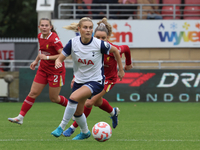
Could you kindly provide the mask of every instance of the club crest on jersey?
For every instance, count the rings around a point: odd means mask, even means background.
[[[83,60],[79,58],[78,61],[78,62],[83,64],[90,65],[90,64],[94,65],[95,64],[91,61],[93,60],[88,60],[88,61],[85,59],[83,59]]]
[[[49,45],[47,43],[46,48],[47,50],[49,46]]]
[[[92,52],[92,56],[94,57],[95,52]]]
[[[110,58],[110,57],[108,55],[107,60],[108,63]]]
[[[109,43],[105,42],[104,43],[105,47],[109,48],[107,47],[109,47]]]

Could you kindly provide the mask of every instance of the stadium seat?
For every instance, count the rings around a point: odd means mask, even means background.
[[[200,0],[185,0],[184,4],[200,4]]]
[[[183,19],[196,19],[194,20],[199,19],[200,19],[200,7],[198,6],[185,6],[184,11],[183,15],[184,13]]]
[[[162,4],[181,4],[181,0],[162,0]]]
[[[162,8],[162,12],[161,13],[163,17],[163,19],[173,19],[173,9],[174,7],[172,6],[163,6]],[[181,18],[180,13],[181,15],[180,11],[180,7],[178,6],[175,7],[175,8],[176,10],[176,15],[179,15],[174,18],[176,19],[180,19]]]
[[[92,0],[83,0],[85,4],[92,4]],[[87,6],[87,9],[91,9],[91,6]],[[92,14],[92,12],[90,11],[87,13]]]

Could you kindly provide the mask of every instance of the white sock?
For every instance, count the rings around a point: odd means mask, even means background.
[[[19,120],[23,120],[24,116],[23,117],[20,113],[17,117]]]
[[[88,133],[89,130],[87,124],[86,118],[84,112],[81,116],[77,117],[75,117],[75,119],[77,123],[80,127],[82,133]]]
[[[69,126],[74,130],[76,129],[73,125]]]
[[[64,130],[66,126],[74,114],[76,110],[78,103],[75,103],[68,101],[68,103],[64,113],[63,119],[60,124],[61,128]]]
[[[114,116],[115,112],[113,107],[112,113],[111,111],[110,115],[113,116]]]

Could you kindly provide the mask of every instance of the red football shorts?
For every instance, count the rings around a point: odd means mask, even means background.
[[[56,74],[49,74],[41,70],[38,70],[35,76],[34,81],[41,84],[49,84],[50,87],[59,87],[64,85],[65,81],[65,75],[64,73],[60,75]]]
[[[110,80],[105,80],[104,85],[104,90],[107,92],[109,92],[114,86],[116,82],[114,82]]]

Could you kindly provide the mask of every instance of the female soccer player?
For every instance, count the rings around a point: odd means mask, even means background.
[[[119,111],[120,111],[118,107],[113,108],[108,102],[107,100],[102,97],[104,95],[112,89],[115,84],[117,80],[117,63],[113,54],[108,54],[110,55],[104,55],[104,74],[106,78],[105,79],[104,88],[102,92],[91,99],[86,101],[84,108],[84,113],[86,117],[90,114],[93,105],[98,107],[103,110],[107,112],[111,115],[113,129],[114,127],[115,129],[118,124],[118,117]],[[99,39],[108,42],[108,40],[112,33],[112,26],[108,23],[106,18],[104,18],[96,24],[98,24],[98,25],[94,32],[94,36]],[[119,50],[120,54],[124,53],[126,58],[126,61],[125,70],[129,70],[133,67],[132,66],[130,51],[129,47],[126,45],[118,46],[113,44],[109,42],[110,44],[114,46]],[[75,121],[67,130],[63,132],[63,135],[68,137],[72,135],[78,126],[78,125]],[[68,30],[69,28],[64,27]],[[73,81],[72,79],[72,83],[73,85]]]
[[[81,132],[77,136],[72,139],[75,140],[80,140],[88,138],[91,134],[89,130],[87,125],[86,118],[83,112],[85,101],[93,95],[100,94],[104,87],[104,80],[105,80],[103,68],[103,54],[114,53],[119,69],[118,75],[121,80],[124,75],[123,67],[121,61],[120,55],[117,48],[113,46],[106,42],[100,40],[92,36],[93,30],[93,21],[89,18],[85,17],[80,20],[78,24],[74,23],[69,27],[79,29],[80,34],[81,35],[71,39],[65,47],[55,63],[55,67],[58,68],[62,66],[62,63],[67,56],[71,55],[73,60],[74,65],[73,67],[75,79],[74,80],[74,84],[72,89],[72,93],[69,98],[67,106],[65,110],[63,118],[58,128],[51,133],[53,135],[56,137],[59,137],[74,114],[74,116],[76,121],[81,128]]]
[[[40,94],[46,85],[49,84],[49,96],[51,101],[59,104],[66,107],[68,100],[63,96],[59,95],[61,88],[61,86],[63,86],[65,82],[65,68],[64,63],[63,63],[61,68],[57,69],[55,67],[55,59],[57,59],[59,55],[62,51],[63,50],[63,46],[58,36],[57,35],[56,31],[55,31],[51,22],[48,18],[41,18],[39,24],[39,28],[41,32],[41,33],[38,34],[38,38],[40,47],[38,55],[35,60],[31,63],[30,68],[30,69],[35,70],[35,67],[41,59],[40,64],[35,77],[30,91],[28,95],[25,99],[22,105],[21,110],[18,116],[14,118],[8,118],[9,121],[15,123],[21,124],[23,123],[23,119],[26,114],[32,106],[34,104],[35,100]]]

